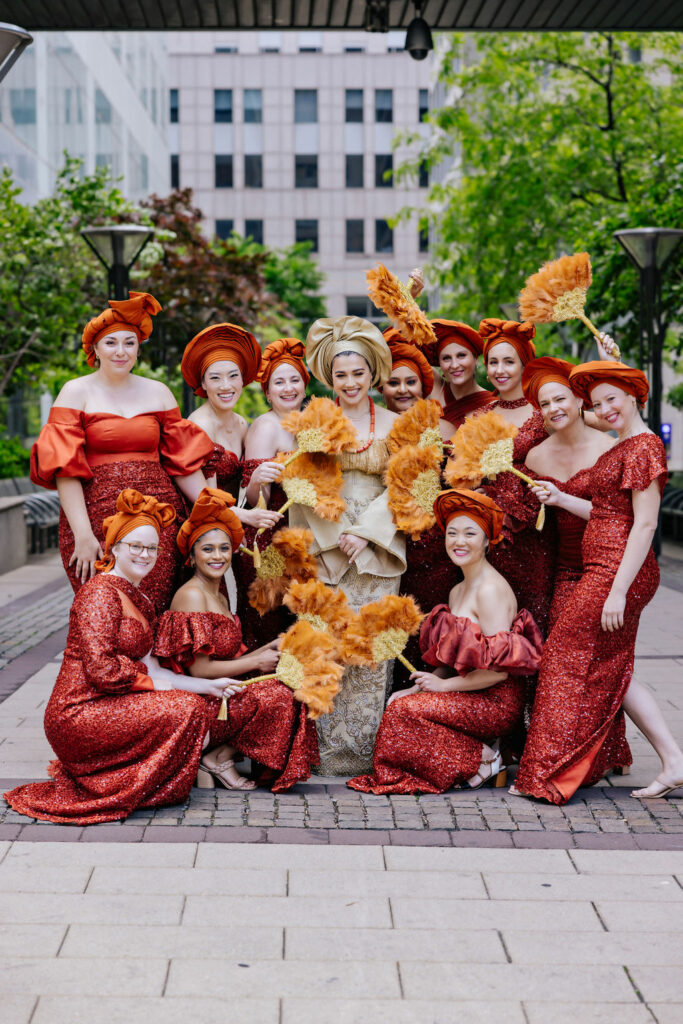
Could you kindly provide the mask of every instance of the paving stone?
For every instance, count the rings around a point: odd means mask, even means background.
[[[118,896],[107,895],[103,896],[83,894],[21,894],[7,893],[2,898],[2,923],[34,924],[59,923],[94,923],[107,925],[112,922],[124,924],[178,924],[182,913],[183,896],[151,896],[142,894]]]
[[[315,927],[328,925],[332,920],[338,928],[357,927],[390,928],[392,924],[388,900],[384,898],[370,898],[350,900],[346,897],[227,897],[215,896],[187,896],[183,918],[183,924],[217,924],[222,926],[228,921],[235,927],[246,925],[290,926],[301,925]],[[474,901],[469,901],[468,905],[474,905]]]
[[[672,876],[660,875],[649,875],[644,877],[621,875],[617,877],[584,875],[520,874],[508,876],[501,874],[489,874],[485,872],[484,877],[491,899],[546,900],[613,900],[660,901],[668,903],[680,903],[683,910],[683,891]]]
[[[67,930],[65,924],[43,925],[36,924],[30,925],[0,923],[0,958],[13,958],[25,956],[34,957],[52,957],[56,956]],[[3,994],[3,1015],[4,1013],[4,992]]]
[[[322,896],[332,893],[336,895],[363,898],[367,896],[417,896],[421,898],[437,897],[447,899],[487,899],[487,893],[479,874],[469,874],[441,871],[422,871],[417,877],[410,871],[367,871],[362,872],[334,870],[316,871],[309,868],[302,870],[292,869],[289,873],[289,896]]]
[[[588,850],[573,850],[568,856],[582,874],[611,875],[673,874],[683,870],[683,852],[669,851],[620,851],[607,853]]]
[[[0,959],[0,971],[5,985],[12,989],[65,996],[94,995],[102,997],[119,995],[121,991],[126,991],[130,996],[161,995],[167,972],[167,962],[163,959],[150,959],[143,962],[134,960],[111,960],[107,958],[60,958],[50,959],[5,957]]]
[[[610,966],[603,967],[567,966],[562,964],[526,965],[509,964],[465,965],[445,963],[419,964],[401,961],[400,966],[403,989],[406,998],[467,999],[473,991],[487,992],[487,1001],[511,999],[516,1000],[574,1002],[578,1004],[594,1002],[625,1003],[637,1003],[638,999],[622,968]]]
[[[244,925],[237,929],[228,924],[221,927],[213,925],[191,926],[186,924],[170,926],[121,926],[112,923],[105,929],[98,925],[71,925],[59,957],[69,957],[156,958],[213,958],[229,961],[282,959],[283,943],[283,929],[279,927],[257,927]]]
[[[216,995],[231,998],[248,998],[255,992],[275,991],[283,998],[300,995],[305,990],[308,999],[334,1000],[341,998],[400,998],[401,992],[396,964],[380,962],[349,962],[310,960],[305,963],[294,961],[280,962],[266,961],[252,962],[245,970],[234,964],[219,961],[195,960],[175,960],[171,964],[165,992],[169,996],[202,995],[209,991]]]
[[[216,868],[127,867],[117,868],[108,866],[95,868],[88,886],[88,893],[99,894],[124,894],[129,893],[203,895],[218,893],[225,896],[236,895],[276,896],[286,894],[286,879],[284,870],[234,868],[228,873]],[[0,866],[0,881],[2,877],[2,866]]]
[[[285,960],[325,959],[381,961],[406,960],[424,962],[443,959],[445,949],[449,962],[504,963],[507,957],[496,931],[445,930],[431,932],[418,929],[353,929],[290,927],[285,929]]]
[[[372,999],[356,1000],[335,1000],[328,1003],[308,1000],[300,998],[295,999],[285,998],[282,1003],[283,1011],[281,1024],[384,1024],[483,1024],[492,1018],[505,1020],[505,1024],[525,1024],[525,1018],[520,1004],[514,1004],[509,1001],[490,1003],[468,1001],[455,1004],[451,1001],[383,1000]]]
[[[583,932],[572,932],[547,929],[540,931],[518,931],[513,928],[502,931],[505,947],[514,963],[529,964],[608,965],[680,966],[680,943],[672,940],[672,935],[663,930],[660,934],[645,933]],[[662,916],[662,928],[667,924]]]
[[[683,904],[675,902],[665,911],[661,902],[609,901],[600,899],[595,901],[596,909],[608,930],[619,932],[659,932],[663,930],[678,933],[683,932]],[[672,935],[672,941],[677,941]]]
[[[122,1024],[217,1024],[279,1024],[279,1001],[275,998],[231,999],[203,997],[181,998],[123,998],[107,997],[106,1004],[94,996],[59,998],[47,995],[41,998],[30,1024]]]
[[[383,848],[374,845],[370,847],[338,846],[293,846],[284,845],[230,846],[202,844],[198,847],[196,863],[198,867],[219,868],[229,871],[233,866],[255,868],[259,867],[307,870],[369,870],[374,872],[384,870]]]
[[[571,1000],[566,1003],[525,1001],[523,1005],[528,1024],[576,1024],[578,1016],[582,1024],[613,1024],[617,1021],[621,1024],[653,1024],[653,1018],[646,1006],[642,1004],[624,1003],[581,1003]],[[660,1016],[656,1018],[662,1024]]]
[[[51,843],[13,843],[5,859],[7,864],[21,863],[27,869],[43,871],[45,865],[52,866],[66,865],[70,867],[81,865],[91,868],[97,865],[155,867],[192,867],[196,854],[197,846],[190,844],[167,844],[162,847],[155,847],[144,844],[119,844],[87,842],[82,841],[76,844]]]
[[[643,998],[648,1003],[666,1003],[683,1004],[683,971],[681,970],[679,957],[678,965],[671,966],[652,965],[648,966],[627,964],[631,979]]]
[[[391,847],[384,851],[387,870],[405,870],[416,872],[424,870],[466,872],[478,871],[512,873],[527,873],[536,871],[557,874],[568,874],[573,876],[576,872],[569,855],[563,851],[526,851],[490,849],[450,849],[418,850]]]
[[[91,867],[85,867],[61,865],[56,867],[43,863],[38,872],[30,865],[6,858],[0,866],[0,893],[83,893],[90,877]]]
[[[392,896],[391,903],[395,928],[453,929],[459,921],[465,921],[471,930],[492,929],[503,930],[512,927],[522,930],[546,929],[548,925],[549,915],[548,904],[542,901],[460,900],[413,899]],[[589,902],[572,901],[562,902],[552,903],[552,920],[562,921],[562,929],[569,931],[604,931],[599,919]]]
[[[33,1018],[34,1008],[37,1002],[37,996],[29,993],[23,993],[3,992],[2,999],[2,1014],[3,1024],[28,1024]]]

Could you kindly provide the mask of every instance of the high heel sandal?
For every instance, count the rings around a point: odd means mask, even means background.
[[[238,779],[234,782],[227,777],[227,771],[235,766],[234,757],[227,760],[218,762],[214,765],[208,764],[203,759],[198,769],[196,784],[198,788],[209,789],[215,788],[215,783],[219,782],[225,789],[236,791],[250,791],[256,788],[256,782],[238,774]]]
[[[494,745],[494,756],[490,759],[482,761],[478,770],[468,781],[468,786],[473,789],[477,789],[491,782],[494,788],[500,788],[506,785],[507,781],[507,770],[503,762],[502,755],[499,749]],[[491,769],[487,775],[482,775],[482,770],[489,765]]]

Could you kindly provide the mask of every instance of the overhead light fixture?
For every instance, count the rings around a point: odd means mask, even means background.
[[[146,245],[154,235],[153,227],[135,224],[115,224],[83,228],[80,233],[84,240],[108,272],[108,297],[118,300],[124,300],[128,298],[130,270]]]
[[[0,22],[0,82],[5,77],[22,52],[33,40],[31,35],[22,28],[8,23]]]
[[[385,33],[389,31],[389,4],[388,0],[367,0],[366,5],[364,24],[364,30],[368,32],[379,33]]]
[[[414,60],[424,60],[433,48],[433,42],[430,28],[426,21],[422,18],[423,0],[416,0],[415,6],[416,10],[416,16],[409,25],[407,30],[404,48]]]

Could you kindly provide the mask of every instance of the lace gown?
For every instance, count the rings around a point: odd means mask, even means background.
[[[186,514],[185,501],[173,483],[173,477],[188,475],[203,467],[213,452],[213,443],[199,427],[181,417],[178,409],[145,413],[129,418],[107,413],[87,413],[70,408],[54,407],[31,452],[31,480],[44,487],[55,489],[57,476],[80,479],[92,531],[99,541],[103,542],[102,521],[115,512],[116,498],[122,489],[133,488],[172,505],[179,518],[162,532],[156,566],[141,583],[141,590],[152,600],[157,615],[167,608],[177,587],[181,559],[174,540]],[[60,514],[59,539],[62,560],[73,589],[77,592],[81,584],[75,565],[68,567],[74,548],[74,537],[63,510]]]
[[[252,684],[227,700],[227,722],[216,723],[223,727],[222,740],[265,768],[260,779],[276,792],[286,790],[310,777],[312,765],[319,763],[315,728],[307,716],[305,705],[295,700],[292,689],[273,679]],[[169,611],[162,616],[157,627],[153,652],[162,664],[178,672],[187,672],[197,655],[206,655],[215,660],[232,660],[245,653],[239,619],[216,613],[185,613]],[[221,702],[211,700],[218,710]]]
[[[396,698],[385,711],[375,743],[372,774],[353,779],[347,784],[357,790],[379,794],[441,793],[473,776],[482,762],[482,742],[490,743],[509,733],[521,722],[524,704],[524,688],[517,676],[535,672],[539,664],[542,640],[539,630],[527,611],[518,612],[509,630],[487,636],[468,618],[453,615],[446,604],[434,609],[421,626],[420,643],[425,663],[436,667],[445,666],[461,676],[479,668],[508,673],[509,677],[488,688],[477,691],[439,693],[423,692]]]
[[[66,648],[59,674],[45,712],[45,733],[58,759],[47,769],[53,781],[23,785],[4,795],[12,807],[23,814],[48,821],[84,826],[126,818],[136,808],[179,804],[187,798],[196,776],[204,740],[210,728],[214,742],[222,742],[224,723],[214,722],[220,703],[185,691],[154,691],[141,659],[149,653],[153,641],[151,604],[131,583],[110,574],[100,574],[82,586],[73,600]]]
[[[377,439],[363,453],[345,453],[339,457],[344,480],[343,495],[347,507],[338,524],[323,520],[306,507],[295,504],[290,510],[290,525],[311,529],[315,539],[313,551],[318,557],[320,579],[327,584],[340,587],[346,595],[350,606],[355,610],[388,594],[397,594],[406,565],[404,536],[396,528],[389,510],[383,478],[389,458],[389,449],[385,439]],[[317,720],[321,762],[320,775],[351,775],[370,770],[375,737],[384,709],[392,677],[392,662],[385,662],[376,668],[350,667],[345,670],[332,713]],[[339,535],[346,530],[367,540],[368,544],[351,567],[338,546]]]
[[[590,471],[589,487],[593,505],[582,543],[584,573],[563,606],[544,650],[528,737],[515,784],[526,793],[560,804],[566,802],[581,785],[593,785],[611,768],[632,763],[625,732],[622,704],[632,676],[636,635],[641,612],[655,594],[659,581],[659,570],[653,551],[649,551],[627,594],[623,628],[611,633],[601,629],[602,609],[622,559],[633,521],[632,490],[644,491],[656,479],[663,490],[667,474],[666,456],[661,440],[650,434],[642,434],[623,440],[601,456]]]

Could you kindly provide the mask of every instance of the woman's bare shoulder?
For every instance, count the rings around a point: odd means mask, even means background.
[[[87,395],[89,376],[85,376],[72,379],[66,382],[63,386],[54,402],[54,407],[63,407],[83,410],[85,407]]]
[[[180,612],[191,613],[202,613],[208,610],[207,596],[193,580],[190,580],[179,589],[174,596],[171,605],[171,610]]]

